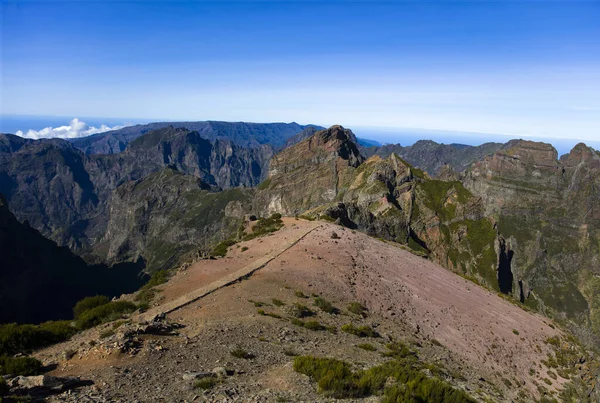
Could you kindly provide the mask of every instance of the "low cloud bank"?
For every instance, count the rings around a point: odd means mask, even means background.
[[[116,126],[110,127],[103,124],[99,127],[90,126],[77,118],[73,118],[68,126],[47,127],[38,131],[34,130],[28,130],[26,133],[20,130],[15,133],[18,136],[30,139],[55,138],[70,139],[84,137],[99,133],[123,128],[125,126]]]

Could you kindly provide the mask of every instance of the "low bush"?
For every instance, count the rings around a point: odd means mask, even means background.
[[[212,253],[213,256],[222,257],[226,256],[229,247],[233,246],[236,242],[232,239],[228,239],[219,243],[213,250]]]
[[[336,359],[307,356],[299,356],[294,359],[294,370],[310,377],[313,381],[317,382],[319,391],[327,396],[340,399],[347,398],[359,398],[379,394],[385,389],[383,401],[388,403],[411,402],[437,402],[470,403],[475,402],[467,394],[454,388],[446,382],[433,378],[429,378],[411,362],[405,362],[401,360],[393,360],[366,370],[352,371],[350,364]],[[396,383],[386,388],[386,386],[392,379]]]
[[[30,357],[16,357],[0,356],[0,376],[8,374],[15,375],[29,376],[34,375],[41,373],[42,367],[41,362],[34,358]]]
[[[134,303],[127,301],[113,301],[97,307],[83,313],[76,321],[77,325],[80,329],[88,329],[103,323],[121,318],[125,314],[130,313],[138,309]]]
[[[19,353],[28,353],[34,350],[56,343],[66,340],[76,333],[77,329],[73,327],[69,321],[52,321],[37,325],[26,324],[20,325],[16,323],[0,325],[0,355],[13,355]]]
[[[235,357],[236,358],[247,359],[251,359],[255,358],[255,355],[246,351],[243,349],[238,347],[230,352],[231,356]]]
[[[73,309],[74,317],[77,320],[83,313],[99,306],[104,305],[110,302],[109,298],[103,295],[97,295],[95,296],[87,297],[77,302]]]
[[[367,316],[367,308],[361,304],[357,302],[352,302],[347,306],[347,310],[350,312],[360,316],[365,317]]]
[[[310,309],[304,305],[296,303],[295,303],[291,306],[290,313],[290,314],[296,318],[303,318],[313,316],[315,315],[315,312]]]
[[[328,328],[322,325],[317,321],[311,320],[313,321],[303,321],[295,318],[291,320],[291,323],[297,326],[303,327],[309,330],[318,331],[327,329]]]
[[[314,305],[316,306],[324,312],[331,314],[338,314],[340,310],[335,307],[328,301],[321,297],[316,297],[314,300]]]
[[[218,382],[217,378],[215,377],[206,377],[199,380],[194,383],[194,387],[197,388],[204,390],[208,390],[213,388]]]
[[[372,344],[368,343],[361,343],[363,344],[358,344],[357,347],[367,351],[376,351],[377,349]]]
[[[379,334],[375,330],[368,326],[359,326],[357,327],[352,324],[346,324],[341,327],[341,330],[347,333],[355,335],[359,337],[379,337]]]
[[[278,299],[273,298],[272,301],[273,304],[278,307],[284,306],[285,304],[284,302]]]
[[[253,227],[251,234],[247,234],[241,239],[245,241],[253,239],[257,237],[271,233],[276,231],[283,227],[283,222],[281,219],[281,214],[276,213],[267,218],[260,218]]]

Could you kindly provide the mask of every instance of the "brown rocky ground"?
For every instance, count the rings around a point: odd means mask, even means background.
[[[251,402],[290,401],[328,401],[305,376],[293,372],[293,354],[334,357],[353,363],[358,368],[367,368],[386,360],[381,354],[390,340],[401,340],[413,347],[423,361],[442,367],[446,380],[482,401],[530,401],[540,397],[538,384],[553,394],[566,380],[550,373],[543,362],[553,350],[546,339],[563,335],[549,319],[522,309],[487,290],[397,246],[330,223],[285,219],[285,227],[274,234],[234,245],[226,257],[214,260],[201,260],[178,272],[162,289],[156,304],[172,301],[281,249],[282,245],[315,228],[296,244],[247,278],[218,290],[167,315],[167,320],[184,325],[175,335],[141,335],[135,348],[120,348],[121,330],[133,325],[124,324],[111,336],[112,323],[78,335],[70,341],[38,352],[37,357],[48,363],[58,363],[52,375],[61,376],[74,375],[93,381],[92,385],[51,397],[49,401],[247,401]],[[318,312],[313,319],[337,329],[337,333],[310,330],[296,326],[289,321],[289,308],[295,303],[303,304]],[[209,391],[195,388],[189,374],[210,371],[221,366],[230,373]],[[373,326],[382,337],[362,338],[340,331],[340,327],[348,323]],[[322,296],[341,310],[339,314],[327,314],[314,307],[312,295]],[[364,318],[348,312],[346,306],[355,300],[365,305],[370,313]],[[238,347],[254,355],[252,359],[234,358],[230,352]],[[355,346],[367,341],[378,351],[366,351]],[[278,318],[258,314],[259,309],[282,316]],[[272,299],[281,300],[285,305],[277,306]],[[373,397],[362,401],[378,401]]]

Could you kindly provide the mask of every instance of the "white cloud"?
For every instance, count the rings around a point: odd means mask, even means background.
[[[125,127],[123,126],[116,126],[110,127],[103,124],[99,127],[89,126],[84,122],[79,120],[78,118],[73,118],[68,126],[51,127],[47,127],[38,131],[34,130],[28,130],[26,133],[20,130],[16,132],[18,136],[31,139],[54,138],[58,138],[67,139],[84,137],[112,130],[116,130]]]

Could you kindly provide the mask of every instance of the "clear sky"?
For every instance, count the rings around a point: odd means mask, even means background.
[[[223,2],[11,1],[1,0],[1,110],[3,114],[51,115],[77,117],[86,116],[167,120],[293,121],[326,125],[402,127],[506,134],[512,136],[569,137],[592,140],[600,138],[600,1],[535,1],[345,2],[341,1],[319,2]]]

